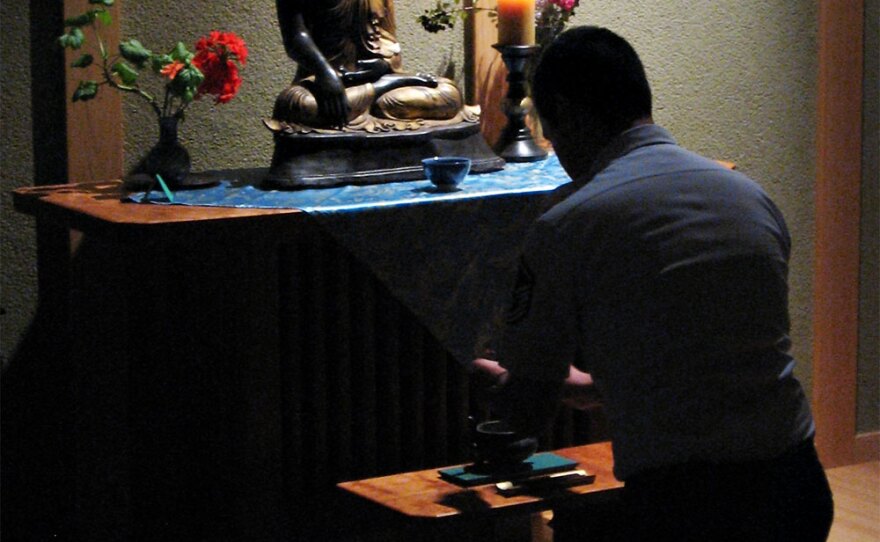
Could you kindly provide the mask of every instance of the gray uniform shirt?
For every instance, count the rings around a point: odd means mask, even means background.
[[[621,479],[652,468],[692,461],[723,462],[774,457],[815,432],[807,401],[793,373],[794,359],[789,355],[787,281],[790,238],[781,213],[755,181],[677,146],[671,136],[658,125],[643,125],[627,131],[605,149],[582,187],[537,220],[526,241],[498,358],[514,375],[540,380],[562,380],[571,362],[592,374],[610,418],[617,478]]]

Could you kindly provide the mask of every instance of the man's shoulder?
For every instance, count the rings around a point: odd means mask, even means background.
[[[665,177],[684,179],[709,175],[734,178],[741,175],[730,170],[716,161],[675,144],[663,143],[640,147],[618,158],[597,174],[591,183],[598,193],[604,192],[603,188],[615,188],[624,186],[628,183]]]
[[[552,224],[557,224],[585,214],[598,218],[605,211],[614,212],[622,206],[631,205],[645,206],[647,198],[656,198],[671,194],[687,184],[705,187],[710,193],[722,184],[739,192],[752,192],[756,195],[764,193],[759,185],[742,173],[732,170],[716,161],[674,144],[658,144],[638,148],[614,160],[588,182],[552,208],[542,216],[542,220]]]

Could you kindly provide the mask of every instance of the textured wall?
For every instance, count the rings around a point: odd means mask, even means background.
[[[243,3],[225,3],[208,0],[188,1],[188,12],[181,15],[178,2],[167,0],[123,2],[123,23],[122,39],[137,37],[151,50],[169,49],[179,40],[191,47],[197,38],[213,29],[233,31],[243,37],[249,48],[249,61],[242,73],[244,81],[240,93],[232,102],[213,108],[210,102],[193,104],[179,132],[192,156],[194,169],[268,166],[272,151],[272,136],[261,120],[270,116],[276,95],[294,78],[295,66],[284,53],[273,0],[259,0]],[[411,70],[446,74],[448,69],[454,70],[452,78],[461,78],[463,41],[460,31],[430,36],[415,24],[416,15],[430,3],[421,0],[417,2],[399,1],[395,4],[399,28],[398,35],[404,46],[404,65]],[[128,99],[125,104],[126,163],[129,168],[154,142],[157,130],[152,114],[142,101]]]
[[[656,119],[676,135],[682,144],[705,155],[731,160],[765,186],[787,217],[794,240],[791,301],[795,352],[801,360],[799,375],[809,385],[814,155],[816,16],[814,3],[783,0],[728,0],[712,2],[630,0],[626,2],[583,0],[576,23],[607,25],[632,41],[643,57],[656,94]],[[206,0],[192,0],[185,5],[167,0],[122,1],[124,38],[137,37],[151,49],[170,48],[178,39],[190,44],[211,29],[234,30],[245,38],[252,49],[241,93],[233,102],[213,109],[210,102],[195,104],[180,130],[198,168],[267,166],[272,149],[271,136],[259,121],[270,113],[274,98],[292,77],[294,69],[282,51],[273,0],[229,3]],[[24,21],[23,8],[3,1],[3,55],[4,61],[3,184],[13,171],[17,183],[28,184],[30,156],[27,88],[7,91],[20,78],[8,76],[20,58],[26,75],[27,61],[20,51],[27,51],[27,43],[15,44],[26,24],[7,24],[7,18]],[[398,36],[404,48],[404,62],[410,70],[440,72],[450,69],[460,80],[464,54],[461,28],[434,36],[419,29],[414,18],[434,0],[397,0]],[[29,223],[3,209],[3,306],[28,306],[33,297],[32,278],[33,257],[11,249],[33,251],[33,241],[13,239],[20,235],[32,240]],[[156,136],[156,123],[141,101],[125,100],[126,162],[130,167],[152,144]],[[27,309],[4,317],[4,343],[27,323]],[[17,149],[6,135],[20,132],[24,148]],[[7,286],[12,271],[20,284]]]
[[[629,39],[641,54],[655,94],[655,121],[671,130],[682,145],[707,156],[736,162],[738,168],[762,184],[784,213],[794,241],[790,275],[793,350],[800,362],[797,374],[809,389],[810,385],[812,281],[814,215],[816,62],[816,14],[814,3],[783,0],[748,0],[715,2],[669,1],[660,2],[644,1],[612,2],[594,0],[582,1],[576,23],[605,25]]]
[[[28,3],[2,2],[0,6],[0,26],[3,30],[0,48],[4,75],[0,80],[0,160],[0,188],[2,195],[0,258],[2,269],[2,282],[0,286],[0,305],[4,313],[0,318],[0,352],[7,360],[33,315],[36,296],[36,253],[34,223],[32,219],[13,210],[10,190],[32,184],[33,166],[29,17]]]
[[[791,301],[795,352],[801,360],[799,375],[809,387],[813,205],[816,50],[816,16],[814,3],[783,0],[745,0],[716,2],[583,0],[575,23],[608,26],[630,39],[642,55],[656,94],[656,120],[671,130],[683,145],[712,157],[734,161],[740,169],[762,183],[782,208],[794,237]],[[272,0],[237,3],[234,8],[218,2],[196,1],[186,14],[169,17],[177,3],[156,0],[124,3],[124,36],[137,35],[150,47],[170,46],[176,38],[190,42],[213,27],[234,30],[246,39],[253,55],[243,75],[245,80],[240,98],[209,113],[209,104],[197,104],[181,130],[197,167],[266,166],[271,152],[271,137],[258,120],[270,113],[274,97],[294,72],[283,53]],[[434,35],[424,32],[415,21],[416,16],[434,3],[430,0],[397,1],[398,36],[403,46],[405,64],[409,69],[436,72],[452,68],[461,74],[463,57],[461,29]],[[126,102],[127,160],[129,164],[152,144],[155,128],[141,103]]]

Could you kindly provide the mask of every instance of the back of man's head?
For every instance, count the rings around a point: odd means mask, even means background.
[[[581,26],[564,31],[543,52],[533,78],[532,89],[533,101],[544,119],[555,126],[562,115],[590,115],[613,135],[626,130],[636,121],[650,116],[652,111],[651,92],[643,66],[638,55],[628,42],[610,30],[591,26]]]

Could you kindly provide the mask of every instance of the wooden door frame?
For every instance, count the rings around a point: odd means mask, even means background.
[[[68,49],[65,53],[67,106],[66,110],[68,181],[72,183],[118,179],[122,177],[124,137],[121,93],[103,86],[95,98],[86,102],[74,102],[70,100],[80,80],[87,79],[100,80],[99,57],[95,48],[96,63],[86,69],[71,68],[70,65],[84,50],[73,51]],[[117,2],[109,9],[113,19],[113,24],[106,26],[101,25],[101,31],[108,51],[112,56],[118,49],[120,30],[121,8]],[[64,18],[72,17],[96,7],[85,0],[64,0]],[[91,31],[86,30],[86,38],[90,46],[95,44]]]
[[[880,432],[857,435],[857,414],[860,258],[860,220],[862,172],[862,140],[864,0],[821,0],[819,4],[818,89],[816,138],[817,160],[816,165],[813,327],[813,381],[812,404],[817,427],[816,443],[824,464],[828,467],[880,459]]]

